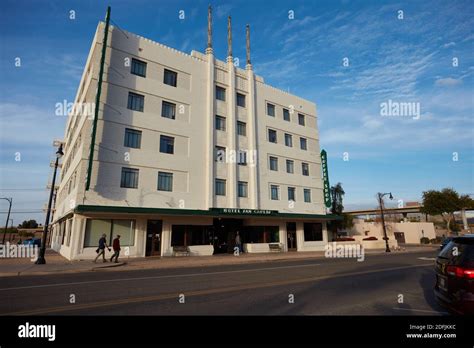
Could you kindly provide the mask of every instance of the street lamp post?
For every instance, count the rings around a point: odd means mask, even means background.
[[[5,244],[6,232],[6,231],[8,228],[8,223],[10,219],[10,216],[12,204],[12,198],[0,198],[1,199],[7,200],[9,203],[9,208],[7,216],[6,225],[5,223],[5,228],[3,236],[2,244]]]
[[[13,219],[9,219],[10,223],[11,221],[10,227],[11,231],[9,233],[9,242],[11,242],[12,233],[13,229]]]
[[[42,238],[41,246],[39,256],[35,263],[36,264],[46,264],[45,256],[47,236],[52,203],[54,192],[55,184],[57,169],[59,162],[59,160],[64,154],[62,150],[62,145],[61,143],[56,153],[56,158],[53,175],[49,199],[47,212],[45,222]]]
[[[382,223],[383,227],[384,237],[386,245],[386,252],[391,252],[390,248],[389,247],[388,239],[386,229],[384,217],[383,204],[383,198],[385,195],[389,195],[389,197],[392,201],[393,197],[390,191],[389,193],[379,193],[377,194],[379,202],[379,207],[380,205]]]

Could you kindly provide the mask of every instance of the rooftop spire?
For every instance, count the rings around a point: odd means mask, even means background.
[[[251,64],[250,51],[250,27],[248,23],[246,26],[246,64],[249,65]]]
[[[228,16],[228,25],[227,29],[228,35],[228,57],[232,57],[233,56],[232,51],[232,35],[231,20],[231,16]]]
[[[207,38],[207,46],[206,53],[212,53],[212,8],[210,4],[208,7],[208,19]]]

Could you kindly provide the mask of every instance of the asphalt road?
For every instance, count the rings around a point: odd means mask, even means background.
[[[434,261],[436,251],[428,252],[367,255],[364,262],[358,262],[354,259],[321,259],[271,262],[195,268],[124,271],[111,270],[61,275],[8,277],[0,278],[0,315],[232,315],[446,315],[446,310],[436,304],[432,291],[434,284]]]

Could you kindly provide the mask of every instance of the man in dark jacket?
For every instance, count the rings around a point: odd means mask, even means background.
[[[99,240],[99,245],[96,251],[98,254],[94,260],[94,263],[96,263],[97,259],[102,255],[103,260],[104,264],[106,262],[105,255],[105,248],[107,247],[110,252],[110,248],[107,246],[106,235],[107,234],[103,234],[101,238]]]
[[[115,257],[115,263],[118,263],[118,259],[120,252],[121,248],[120,247],[120,235],[116,235],[118,236],[113,240],[113,247],[114,253],[111,258],[110,261],[112,262]]]

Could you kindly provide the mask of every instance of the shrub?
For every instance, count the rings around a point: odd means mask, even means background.
[[[378,240],[378,238],[374,236],[371,236],[366,238],[362,239],[365,241],[374,241]]]
[[[420,243],[423,244],[429,244],[430,242],[429,238],[425,237],[423,237],[420,239]]]

